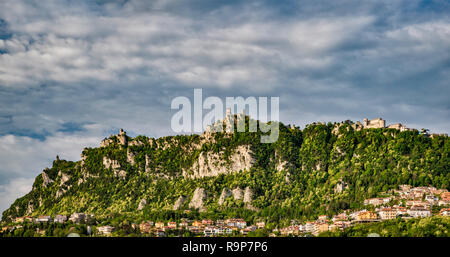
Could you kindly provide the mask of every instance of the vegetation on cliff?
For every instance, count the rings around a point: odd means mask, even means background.
[[[54,160],[52,168],[47,168],[36,178],[31,192],[15,201],[3,214],[3,220],[26,215],[39,215],[70,214],[74,212],[93,213],[97,218],[120,216],[141,219],[155,217],[171,219],[184,216],[212,218],[241,217],[250,221],[262,218],[269,224],[282,223],[292,219],[313,219],[319,214],[335,214],[344,209],[361,207],[364,199],[372,197],[403,184],[415,186],[432,186],[450,189],[450,142],[446,136],[429,137],[416,131],[402,131],[387,128],[354,130],[349,122],[336,124],[311,124],[302,130],[280,124],[279,140],[272,144],[260,143],[261,132],[254,133],[244,132],[170,136],[156,139],[143,136],[128,139],[128,145],[120,144],[115,135],[111,139],[112,143],[104,147],[84,149],[81,161]],[[239,146],[247,146],[252,157],[249,170],[235,171],[208,176],[192,178],[194,164],[202,154],[213,153],[226,163],[236,162],[233,158],[241,155]],[[251,205],[242,199],[227,197],[221,205],[217,203],[224,188],[252,189]],[[196,188],[202,188],[206,193],[201,212],[188,207]],[[172,209],[179,196],[187,198],[176,211]]]

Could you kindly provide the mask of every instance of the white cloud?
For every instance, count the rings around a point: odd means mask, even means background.
[[[57,154],[62,159],[74,161],[80,160],[80,155],[84,147],[98,147],[101,140],[105,133],[103,127],[97,124],[84,125],[85,130],[75,133],[65,133],[59,132],[47,137],[43,141],[25,136],[20,136],[10,135],[0,136],[0,162],[2,165],[0,168],[0,174],[2,178],[11,178],[6,180],[2,180],[0,184],[0,213],[4,211],[12,203],[14,199],[22,196],[30,191],[35,177],[46,167],[50,167]]]
[[[90,146],[98,146],[104,132],[100,126],[96,125],[84,126],[88,130],[75,133],[68,133],[58,132],[41,140],[25,136],[5,135],[0,137],[0,162],[3,165],[0,169],[2,175],[9,174],[15,176],[24,176],[37,175],[45,167],[51,165],[51,161],[54,160],[56,155],[59,155],[61,158],[71,160],[79,160],[82,148]]]
[[[5,184],[0,184],[0,218],[1,220],[2,212],[5,210],[10,207],[10,206],[17,198],[21,197],[26,194],[31,190],[34,179],[30,178],[18,178],[10,181],[9,183]]]
[[[116,81],[120,78],[132,77],[147,70],[173,80],[190,87],[195,83],[201,86],[216,85],[226,88],[239,87],[245,82],[251,89],[258,90],[263,81],[267,84],[266,88],[274,86],[283,74],[279,67],[286,66],[290,69],[322,69],[333,63],[334,57],[325,54],[329,50],[343,42],[372,22],[372,17],[304,19],[291,21],[252,21],[239,24],[219,25],[204,25],[205,20],[198,20],[165,13],[141,13],[131,16],[124,14],[112,17],[106,16],[96,16],[82,8],[77,11],[61,14],[53,13],[51,17],[34,16],[28,23],[19,22],[9,15],[7,22],[12,22],[12,29],[29,37],[14,37],[5,41],[8,54],[0,55],[0,83],[4,85],[17,86],[25,84],[38,85],[40,81],[54,81],[59,83],[97,81]]]

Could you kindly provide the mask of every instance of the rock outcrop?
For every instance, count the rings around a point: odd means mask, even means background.
[[[251,202],[252,202],[253,198],[253,192],[251,188],[246,186],[244,194],[244,198],[243,202],[245,203],[245,208],[254,211],[258,211],[259,209],[253,206]]]
[[[114,170],[114,176],[117,177],[124,179],[125,179],[127,174],[126,171],[122,170]]]
[[[31,201],[29,202],[28,203],[27,208],[26,215],[30,215],[32,214],[34,210],[34,206],[32,201]]]
[[[145,155],[145,172],[148,173],[149,173],[151,169],[150,168],[151,160],[149,156],[147,155]]]
[[[55,197],[58,198],[60,197],[69,190],[72,186],[73,185],[68,185],[70,186],[61,186],[56,193]]]
[[[132,166],[135,165],[135,162],[134,157],[135,159],[135,155],[128,147],[127,149],[127,162],[131,164]]]
[[[344,191],[344,190],[348,188],[348,184],[343,181],[341,178],[336,185],[334,189],[335,194],[336,193],[340,193]]]
[[[127,146],[128,144],[128,138],[125,131],[122,129],[120,129],[120,131],[117,137],[118,137],[119,143],[119,144],[123,146]]]
[[[204,152],[200,154],[197,161],[193,165],[191,169],[187,171],[183,169],[183,176],[190,178],[198,178],[216,176],[224,174],[242,171],[246,170],[250,170],[254,162],[253,154],[251,150],[249,145],[241,145],[236,148],[231,156],[229,156],[229,162],[223,158],[223,154],[219,153],[209,152]]]
[[[108,157],[104,156],[103,159],[103,164],[106,169],[110,169],[111,168],[112,170],[116,170],[120,168],[121,167],[119,162],[116,160],[109,159]]]
[[[195,190],[192,198],[189,204],[189,208],[192,208],[202,210],[204,209],[204,201],[206,198],[206,191],[202,188],[196,188],[196,190]]]
[[[173,207],[173,210],[177,210],[185,203],[186,197],[182,196],[180,196],[176,201]]]
[[[232,192],[234,200],[241,200],[243,196],[243,190],[240,188],[238,187],[234,189],[233,188]]]
[[[147,203],[146,199],[143,199],[139,202],[137,210],[138,210],[138,211],[143,209],[147,204]]]
[[[140,146],[144,145],[144,143],[140,141],[136,140],[134,140],[130,142],[129,141],[128,146]]]
[[[231,196],[232,194],[232,193],[228,188],[224,188],[222,191],[222,192],[219,198],[218,204],[221,205],[223,204],[226,199],[227,198]]]
[[[90,178],[98,178],[99,176],[100,175],[95,175],[85,172],[83,172],[81,177],[78,179],[77,184],[79,185],[85,182]]]
[[[60,171],[59,170],[58,176],[62,177],[61,178],[60,182],[60,186],[61,186],[66,183],[66,182],[70,180],[71,176],[67,174],[63,173]]]
[[[43,187],[47,187],[47,185],[54,182],[53,180],[49,178],[48,174],[45,171],[40,174],[42,174],[43,182]]]
[[[253,196],[253,192],[250,187],[246,187],[245,189],[243,202],[246,203],[250,203],[252,200]]]
[[[279,161],[276,166],[276,170],[278,171],[282,171],[288,168],[289,167],[289,163],[286,161]]]
[[[285,181],[288,185],[290,182],[290,177],[291,175],[288,171],[285,176]]]
[[[102,140],[100,146],[101,147],[106,147],[112,144],[113,144],[114,141],[111,139],[106,138]]]
[[[65,192],[65,190],[61,189],[59,189],[56,193],[55,197],[58,198],[62,196]]]
[[[103,159],[103,164],[106,169],[112,169],[114,173],[114,177],[119,177],[123,179],[125,179],[127,174],[125,170],[122,170],[120,169],[121,167],[120,163],[116,160],[110,159],[108,157],[104,156]]]

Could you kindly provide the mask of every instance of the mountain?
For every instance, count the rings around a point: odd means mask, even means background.
[[[279,139],[274,144],[260,143],[261,132],[206,132],[202,134],[170,136],[155,139],[144,136],[130,137],[123,131],[102,141],[100,147],[83,149],[80,161],[55,160],[51,168],[46,168],[36,177],[31,192],[16,200],[3,214],[3,220],[8,221],[15,217],[30,215],[41,215],[68,214],[79,212],[94,214],[97,218],[124,215],[145,218],[158,216],[168,218],[178,215],[206,216],[215,218],[234,217],[238,216],[250,219],[264,218],[268,221],[277,222],[294,218],[306,219],[322,214],[334,214],[344,209],[361,207],[364,199],[375,196],[404,184],[450,189],[450,142],[445,135],[430,136],[413,130],[407,131],[391,128],[379,128],[363,129],[350,121],[339,123],[315,123],[308,125],[302,130],[297,127],[279,124]],[[250,118],[245,117],[247,127]]]

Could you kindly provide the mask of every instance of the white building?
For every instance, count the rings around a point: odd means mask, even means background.
[[[51,220],[52,220],[50,216],[40,216],[34,220],[37,222],[51,222]]]
[[[67,221],[67,216],[65,215],[55,215],[54,222],[57,223],[63,223]]]
[[[226,224],[231,227],[237,227],[241,229],[246,227],[247,225],[246,221],[242,219],[228,219],[227,221],[226,219]]]
[[[106,235],[111,234],[111,232],[115,230],[115,228],[111,226],[108,225],[106,226],[97,227],[97,231],[101,234]]]
[[[430,217],[431,215],[431,211],[421,206],[414,206],[406,212],[413,217]]]
[[[204,236],[206,237],[215,236],[216,234],[216,228],[214,227],[205,227],[203,231],[204,232]]]
[[[430,195],[426,195],[425,197],[425,201],[427,201],[434,204],[435,203],[439,200],[439,198],[431,194]]]
[[[380,217],[382,220],[395,219],[397,215],[397,210],[396,210],[392,208],[382,208],[378,213]]]
[[[85,221],[86,217],[87,216],[83,213],[74,213],[70,216],[69,220],[73,222],[74,223],[79,223],[83,221]]]
[[[313,222],[306,222],[305,226],[304,229],[305,227],[305,232],[309,233],[313,233],[316,229],[316,224]]]

